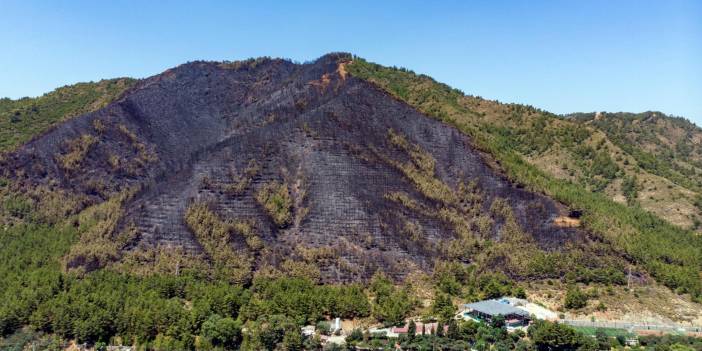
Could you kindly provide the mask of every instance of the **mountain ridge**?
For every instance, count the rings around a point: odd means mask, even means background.
[[[500,197],[509,197],[516,202],[543,201],[530,195],[520,200],[522,190],[508,186],[506,193],[499,190],[504,181],[493,177],[479,154],[469,160],[450,150],[453,148],[467,147],[471,143],[456,131],[449,132],[431,119],[417,125],[419,117],[399,100],[389,99],[382,90],[373,90],[354,78],[344,76],[334,56],[325,56],[309,65],[295,66],[287,61],[252,60],[244,70],[251,70],[258,75],[252,84],[262,93],[252,95],[250,87],[235,98],[223,95],[221,103],[207,102],[211,84],[225,84],[230,78],[222,78],[221,83],[209,82],[203,90],[194,80],[205,80],[229,69],[213,63],[196,62],[164,72],[162,75],[142,81],[105,109],[74,119],[28,144],[8,159],[13,169],[20,168],[36,185],[55,182],[68,193],[74,191],[88,207],[117,196],[122,199],[119,206],[125,208],[124,216],[108,225],[111,229],[103,233],[89,233],[67,258],[67,268],[85,268],[89,271],[109,263],[120,246],[108,245],[107,242],[118,242],[125,247],[143,250],[158,249],[162,245],[206,254],[212,260],[232,261],[232,266],[243,270],[242,265],[285,265],[285,257],[305,254],[286,248],[275,258],[274,252],[250,252],[243,258],[224,253],[226,250],[216,243],[208,243],[209,235],[231,235],[235,251],[260,250],[261,242],[273,249],[286,236],[293,240],[295,231],[322,243],[311,247],[314,250],[333,250],[347,261],[336,264],[352,270],[345,273],[321,272],[324,279],[353,280],[356,274],[367,278],[382,265],[388,273],[394,274],[388,258],[392,260],[407,256],[421,266],[413,269],[427,270],[437,250],[442,252],[452,243],[437,237],[428,241],[424,237],[439,227],[464,241],[453,245],[475,245],[471,227],[476,225],[461,217],[471,206],[458,204],[448,187],[467,186],[462,181],[458,184],[456,171],[448,171],[453,176],[441,175],[449,170],[437,166],[448,161],[453,169],[472,165],[481,169],[478,173],[462,168],[462,172],[478,175],[479,182],[489,182],[478,187],[483,192],[497,191]],[[353,187],[353,195],[339,194],[339,199],[326,203],[326,194],[334,194],[332,188],[320,192],[314,189],[298,189],[308,177],[310,184],[328,187],[326,178],[315,180],[315,172],[300,177],[296,173],[304,164],[272,161],[280,171],[270,170],[266,163],[271,156],[275,160],[288,146],[262,143],[255,137],[256,129],[274,128],[279,117],[286,130],[299,134],[300,141],[293,142],[293,151],[287,158],[289,161],[308,151],[315,155],[314,147],[304,143],[314,143],[324,152],[325,143],[331,143],[332,153],[321,158],[337,166],[329,169],[336,178],[349,163],[365,169],[366,177],[381,177],[382,189],[405,189],[399,192],[390,190],[371,191],[363,201],[378,202],[381,220],[367,214],[344,219],[346,215],[323,209],[335,207],[358,196],[358,189],[373,189],[373,182]],[[554,213],[539,220],[538,211],[525,217],[518,211],[519,225],[534,228],[533,235],[550,232],[550,240],[536,240],[555,249],[561,241],[582,242],[583,239],[555,239],[559,232],[577,233],[577,229],[559,228],[551,223],[553,216],[564,216],[565,209],[556,210],[555,205],[544,202],[548,209],[544,211]],[[363,233],[351,234],[345,247],[329,247],[328,231],[342,233],[345,224],[331,231],[328,226],[336,222],[363,226],[371,241],[365,249],[351,243],[363,238]],[[273,209],[291,212],[286,215],[291,218],[278,223],[275,216],[255,209],[267,206],[266,200],[259,199],[269,186],[274,193],[285,187],[281,195],[286,208]],[[383,119],[370,119],[372,128],[347,123],[335,116],[356,116],[352,120],[361,121],[363,115],[389,116],[398,112],[403,118],[414,118],[409,126]],[[393,236],[392,242],[383,237],[384,225],[401,234],[408,225],[420,234],[412,234],[406,248],[397,247],[395,241],[407,241]],[[357,127],[367,136],[372,136],[377,146],[356,144],[360,135],[353,136],[340,146],[347,150],[340,154],[336,146],[344,133],[355,133]],[[248,194],[230,194],[220,188],[235,180],[253,186]],[[290,74],[292,77],[305,77],[302,82],[283,78],[283,84],[277,88],[267,86],[268,77]],[[252,159],[237,159],[237,155],[225,152],[227,147],[249,150],[241,153],[249,157],[267,148],[272,150]],[[202,220],[228,228],[222,233],[200,233]],[[410,220],[404,223],[394,223],[385,208],[395,208]],[[196,171],[199,158],[225,157]],[[353,263],[367,255],[354,254],[353,251],[372,253],[371,263]],[[276,227],[293,225],[302,227],[280,237],[282,232]],[[226,174],[233,171],[214,166],[233,161],[235,176]],[[149,116],[165,116],[164,111],[181,117],[169,121]],[[246,179],[247,168],[258,168],[261,173]],[[174,182],[166,174],[183,172],[182,180]],[[482,235],[489,237],[500,233],[500,224]],[[273,261],[253,264],[251,260],[264,255]],[[312,115],[301,126],[297,120],[309,110]],[[202,150],[184,148],[183,141],[186,145],[209,145]],[[235,81],[246,81],[250,76],[231,75]],[[138,179],[167,185],[146,186]],[[46,159],[53,149],[61,150],[53,159]],[[75,168],[91,169],[91,172],[75,174]],[[185,86],[197,86],[193,92],[182,92]],[[137,164],[128,163],[128,155],[136,156]],[[491,200],[480,206],[484,211],[490,209]],[[75,164],[68,162],[76,153],[79,159]],[[170,100],[168,93],[183,97],[176,100]],[[417,131],[422,131],[427,136],[417,139]],[[240,106],[239,110],[227,110],[227,106]],[[134,194],[131,186],[143,187]],[[173,101],[174,108],[160,102]],[[176,193],[163,195],[171,187]],[[202,178],[193,181],[192,172]],[[201,210],[192,212],[189,207],[196,206]],[[264,164],[251,167],[251,161]],[[437,240],[438,246],[432,248],[432,240]],[[429,261],[422,262],[423,255],[428,255]],[[235,117],[235,124],[224,122]],[[310,236],[316,225],[318,234]],[[319,267],[319,262],[304,262]],[[112,168],[105,169],[104,164],[111,163]],[[391,178],[407,179],[399,183]],[[243,143],[231,138],[245,138]],[[183,190],[190,196],[179,196]],[[505,213],[514,210],[504,206]],[[378,109],[391,109],[379,114]],[[348,207],[350,211],[357,211],[357,207]],[[257,235],[244,234],[255,230]],[[277,100],[281,95],[287,103]],[[163,129],[165,138],[158,136]],[[235,239],[242,234],[245,240]],[[208,106],[203,114],[201,106]],[[325,137],[329,129],[334,133]],[[243,212],[243,217],[232,214]],[[117,152],[117,161],[111,162]],[[380,150],[393,150],[390,154]],[[401,255],[394,259],[395,251]],[[333,100],[341,99],[340,105]]]
[[[652,253],[643,255],[638,247],[628,248],[629,234],[622,236],[603,233],[603,229],[612,219],[600,214],[593,220],[592,216],[598,210],[587,208],[588,204],[573,200],[571,195],[558,195],[558,189],[568,189],[571,185],[556,183],[549,185],[550,180],[542,180],[528,168],[523,168],[515,157],[524,157],[530,164],[538,166],[549,150],[560,149],[561,140],[570,141],[573,145],[592,137],[578,129],[572,132],[567,129],[573,127],[549,113],[526,106],[513,104],[502,105],[495,102],[469,96],[443,85],[434,86],[431,80],[425,76],[413,77],[411,71],[380,68],[366,65],[362,59],[346,54],[329,54],[312,63],[301,65],[278,59],[256,59],[231,63],[221,63],[197,61],[179,66],[154,77],[144,79],[129,89],[109,107],[69,121],[71,128],[65,124],[55,128],[64,128],[58,132],[54,129],[47,133],[59,136],[53,138],[37,137],[21,153],[13,153],[5,159],[4,164],[23,169],[22,175],[35,175],[39,185],[13,184],[14,189],[29,189],[29,205],[19,202],[21,206],[34,206],[41,209],[48,199],[61,210],[42,216],[50,221],[87,210],[99,213],[104,219],[98,229],[84,233],[83,245],[76,245],[65,259],[65,266],[70,269],[85,269],[89,271],[117,262],[119,269],[130,269],[142,265],[159,266],[156,256],[165,255],[165,260],[172,260],[173,253],[155,252],[143,252],[138,255],[129,255],[127,263],[121,252],[127,247],[130,254],[140,247],[139,243],[160,242],[154,226],[170,223],[176,227],[164,231],[171,233],[176,232],[179,239],[165,246],[170,247],[180,247],[200,253],[206,251],[205,263],[217,261],[230,262],[233,267],[241,268],[253,265],[262,270],[270,265],[277,269],[298,269],[317,277],[326,279],[339,274],[332,272],[315,272],[326,265],[304,257],[315,257],[324,260],[328,252],[290,252],[283,250],[271,262],[253,263],[257,258],[270,252],[252,253],[243,258],[227,255],[218,243],[210,240],[214,237],[227,237],[238,251],[258,250],[274,242],[275,233],[280,231],[280,226],[301,226],[309,209],[305,201],[307,194],[302,184],[304,177],[296,177],[299,165],[289,164],[272,173],[262,182],[255,173],[260,171],[261,165],[251,164],[250,160],[236,160],[234,169],[224,170],[213,170],[205,167],[199,185],[191,184],[187,186],[189,197],[197,197],[201,194],[207,193],[216,199],[207,198],[203,201],[181,201],[173,203],[167,198],[151,203],[134,199],[152,190],[158,199],[159,188],[167,188],[173,184],[167,182],[154,188],[153,184],[168,178],[168,173],[189,172],[191,158],[206,157],[219,147],[236,147],[228,144],[223,130],[248,133],[253,128],[267,129],[267,124],[275,125],[277,116],[268,113],[274,111],[287,116],[280,123],[300,135],[300,140],[315,139],[312,134],[338,130],[345,132],[354,128],[342,119],[333,127],[329,128],[329,117],[310,119],[323,129],[319,130],[303,125],[292,128],[298,116],[310,106],[314,106],[315,113],[323,112],[326,107],[314,105],[320,99],[331,98],[350,81],[357,85],[366,81],[375,85],[378,91],[362,99],[342,102],[330,111],[349,111],[349,101],[356,101],[356,105],[369,107],[364,114],[373,112],[375,104],[369,104],[363,99],[371,99],[385,108],[393,105],[392,100],[405,104],[456,127],[469,138],[461,142],[463,148],[473,148],[473,152],[485,152],[478,158],[485,169],[496,168],[510,175],[508,179],[516,185],[510,188],[511,193],[518,194],[525,183],[527,191],[546,194],[578,210],[585,208],[584,225],[589,234],[575,240],[575,246],[562,250],[542,246],[545,242],[537,240],[533,243],[533,228],[539,228],[541,224],[529,227],[523,212],[528,206],[517,206],[518,220],[517,233],[526,226],[532,237],[527,236],[512,242],[505,241],[489,250],[484,246],[478,246],[477,256],[468,262],[478,263],[483,267],[500,266],[509,268],[513,277],[556,277],[573,268],[566,268],[566,262],[581,260],[581,264],[575,265],[577,269],[612,269],[620,272],[632,261],[644,265],[643,257],[650,256],[655,258],[655,264],[645,269],[659,279],[669,279],[672,287],[684,286],[694,291],[696,283],[679,280],[678,274],[684,274],[699,261],[693,252],[686,253],[683,259],[670,261],[666,250],[673,245],[668,240],[677,235],[687,236],[659,224],[652,224],[657,230],[648,234],[637,224],[628,224],[629,218],[615,226],[626,232],[639,233],[632,236],[646,235],[645,245],[659,234],[665,242],[662,248],[646,247]],[[383,133],[379,135],[376,129],[366,130],[363,135],[373,135],[378,144],[371,149],[365,149],[354,146],[343,152],[356,153],[353,157],[365,162],[384,164],[394,177],[403,179],[402,192],[384,192],[380,200],[380,191],[374,195],[377,200],[402,212],[410,219],[407,223],[393,223],[390,230],[395,234],[406,233],[411,240],[421,239],[423,235],[416,235],[416,225],[422,221],[435,223],[428,227],[446,228],[455,235],[454,240],[463,236],[468,242],[443,243],[441,255],[424,253],[427,260],[419,266],[424,271],[435,257],[470,257],[476,253],[473,242],[480,227],[479,223],[463,223],[462,218],[471,208],[458,208],[452,194],[461,186],[465,189],[475,189],[468,179],[461,180],[462,185],[457,183],[456,174],[448,177],[443,165],[448,160],[451,167],[455,167],[450,158],[440,155],[445,146],[430,152],[430,145],[415,131],[407,132],[405,125],[385,125]],[[581,158],[586,163],[570,165],[581,173],[586,187],[605,190],[616,185],[621,174],[628,176],[625,168],[614,163],[604,151],[594,147],[594,160],[586,153]],[[245,188],[253,186],[245,196],[248,210],[256,209],[258,223],[269,223],[261,228],[249,222],[227,217],[217,203],[225,200],[217,199],[222,193],[231,192],[228,196],[235,199],[241,196],[239,186]],[[509,214],[495,215],[501,211],[492,208],[493,198],[489,199],[480,212],[488,213],[498,224],[487,224],[493,227],[488,243],[499,237],[498,233]],[[568,207],[559,205],[546,211],[549,225],[553,227],[556,217],[567,217]],[[265,72],[262,77],[250,75],[214,77],[219,71],[226,72]],[[166,113],[185,116],[174,121],[164,118],[150,122],[147,116],[160,116]],[[510,257],[506,252],[521,245],[528,248],[522,257]],[[213,145],[193,155],[189,145]],[[206,101],[214,101],[211,94],[220,94],[225,104],[211,104]],[[492,157],[502,153],[501,149],[516,151],[520,156],[504,154],[506,158]],[[227,125],[224,120],[242,117],[241,125]],[[156,213],[151,217],[135,214],[150,208]],[[367,277],[377,268],[378,264],[364,270],[363,276]],[[415,202],[418,197],[432,206],[417,206]],[[566,154],[579,155],[580,149],[566,149]],[[158,208],[172,208],[176,210],[159,214]],[[146,96],[141,100],[129,101],[126,97]],[[272,96],[286,99],[282,106],[280,101],[270,100]],[[414,98],[426,91],[430,92],[429,97]],[[580,229],[561,228],[555,231],[579,231]],[[419,250],[416,243],[408,244],[411,250]],[[629,216],[635,218],[642,215],[634,210]],[[61,151],[48,159],[53,148]],[[383,85],[383,78],[390,78],[390,85]],[[583,260],[594,253],[600,258]],[[502,144],[490,145],[491,140],[500,140]],[[202,258],[195,258],[191,264],[198,265]],[[378,243],[370,245],[372,250],[379,250]],[[382,153],[386,150],[392,150],[392,157]],[[554,240],[556,246],[569,242]],[[382,257],[393,257],[394,253],[388,254],[380,253]],[[118,117],[115,124],[109,121],[114,115]],[[604,206],[598,197],[593,203]],[[190,91],[186,93],[189,85],[198,86]],[[285,257],[298,257],[289,263]],[[186,131],[196,131],[193,135],[182,134]],[[207,229],[212,227],[219,228],[217,233]],[[159,95],[149,95],[151,91],[160,91]],[[478,186],[480,192],[491,188]],[[364,86],[361,91],[371,91],[370,87]],[[411,81],[413,85],[405,85],[404,79]],[[241,106],[242,110],[234,110],[231,106]],[[339,255],[339,251],[332,249],[332,255]],[[681,271],[667,269],[680,266]],[[220,88],[213,87],[206,84],[219,84]],[[277,135],[283,141],[290,137]],[[230,158],[235,156],[221,154],[221,157]],[[170,262],[172,265],[180,267],[181,263]],[[334,134],[329,140],[334,140],[339,134]],[[655,219],[645,219],[652,223],[657,223]],[[330,251],[317,246],[318,251]],[[22,196],[10,195],[13,200]],[[210,83],[211,79],[220,79],[215,83]],[[620,207],[613,207],[614,211],[621,211]],[[189,79],[188,84],[178,79]],[[365,187],[354,187],[355,192]],[[462,119],[463,113],[471,119]],[[95,121],[108,121],[109,123],[95,123]],[[266,149],[267,145],[261,145],[260,150]],[[511,128],[518,124],[524,125],[518,128]],[[395,242],[408,240],[395,238]],[[405,248],[397,252],[410,252]],[[684,239],[694,243],[694,238]],[[445,254],[454,250],[453,256]],[[379,123],[370,119],[367,123]],[[351,242],[360,242],[358,237]],[[636,273],[644,276],[643,270]],[[466,137],[453,134],[460,139]],[[467,246],[468,252],[461,253]],[[168,131],[165,135],[160,129]],[[379,264],[384,267],[388,262]],[[276,161],[280,165],[286,162]]]

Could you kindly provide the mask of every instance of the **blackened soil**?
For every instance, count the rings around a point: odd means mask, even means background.
[[[487,164],[482,155],[472,147],[470,138],[453,128],[424,115],[368,83],[338,71],[339,63],[350,59],[344,55],[329,54],[310,64],[296,64],[282,60],[263,60],[235,66],[209,62],[188,63],[140,82],[119,100],[101,110],[67,121],[27,144],[8,158],[6,168],[27,187],[42,184],[84,196],[92,203],[98,203],[122,190],[135,187],[141,189],[126,206],[120,228],[133,223],[139,234],[123,250],[161,245],[184,247],[194,252],[202,249],[184,222],[185,209],[194,201],[208,202],[221,218],[253,220],[271,255],[258,259],[274,264],[305,247],[333,247],[343,265],[320,266],[325,281],[349,281],[370,276],[378,267],[399,278],[416,269],[429,270],[440,251],[430,244],[457,237],[454,228],[433,216],[410,210],[385,196],[391,193],[404,193],[427,208],[437,209],[442,205],[426,196],[393,163],[411,162],[408,153],[390,143],[389,129],[435,158],[435,176],[454,190],[459,181],[475,181],[483,197],[482,212],[487,213],[494,198],[506,198],[523,229],[545,250],[560,250],[566,243],[582,241],[585,233],[575,228],[561,228],[551,224],[554,218],[568,213],[555,202],[543,196],[515,187]],[[255,199],[256,190],[274,180],[287,185],[295,202],[292,222],[282,228],[274,223]],[[80,161],[78,169],[67,169],[61,162],[75,147],[71,142],[89,134],[96,139]],[[245,171],[254,161],[257,169],[246,188],[239,192],[226,191],[226,186],[246,177]],[[421,240],[411,239],[400,233],[408,221],[421,228]],[[502,240],[499,220],[492,231],[493,239]]]

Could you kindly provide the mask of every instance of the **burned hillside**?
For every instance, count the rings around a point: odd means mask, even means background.
[[[564,221],[570,210],[546,197],[510,183],[465,134],[419,112],[370,83],[350,75],[345,67],[352,58],[345,54],[331,54],[305,65],[277,59],[259,59],[233,63],[191,62],[139,82],[109,106],[64,122],[6,157],[2,168],[16,189],[46,206],[59,206],[64,213],[73,214],[97,208],[105,212],[103,228],[83,237],[66,259],[66,268],[91,270],[113,264],[158,265],[166,257],[191,257],[238,281],[247,281],[256,269],[276,269],[306,273],[328,282],[364,280],[379,269],[400,280],[413,271],[430,271],[437,260],[455,260],[503,270],[515,277],[560,275],[564,267],[535,268],[533,262],[548,266],[552,256],[564,257],[585,267],[596,268],[605,260],[616,260],[602,243],[580,228],[577,221]],[[178,269],[190,261],[177,258]]]

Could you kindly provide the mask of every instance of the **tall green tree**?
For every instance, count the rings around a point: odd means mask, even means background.
[[[445,322],[451,320],[454,316],[457,310],[448,294],[440,293],[435,296],[432,306],[432,311],[440,320]]]
[[[409,324],[408,325],[408,329],[407,336],[409,340],[413,340],[415,338],[416,334],[416,322],[415,324],[414,320],[410,320]]]

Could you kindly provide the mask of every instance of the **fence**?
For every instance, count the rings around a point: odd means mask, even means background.
[[[559,321],[562,323],[578,327],[610,328],[641,331],[646,330],[666,332],[700,333],[702,333],[702,326],[675,324],[663,324],[635,323],[619,321],[600,321],[578,320],[571,320],[565,319]]]

